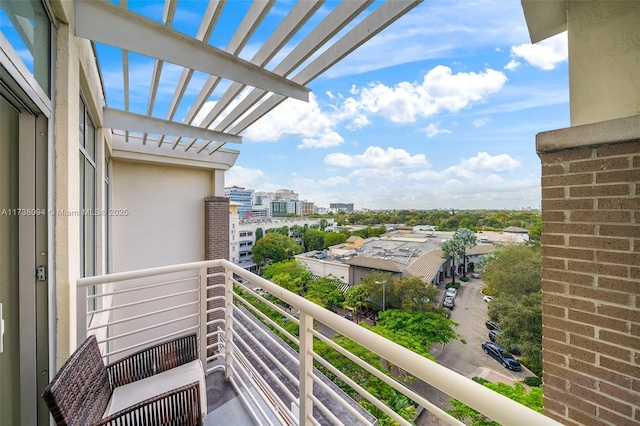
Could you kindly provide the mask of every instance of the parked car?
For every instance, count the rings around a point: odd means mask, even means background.
[[[452,310],[454,310],[453,309],[455,305],[454,297],[448,296],[446,296],[443,302],[443,306]]]
[[[457,294],[457,289],[453,288],[454,287],[451,287],[447,288],[445,293],[445,297],[451,297],[455,298]]]
[[[495,343],[484,341],[482,344],[482,348],[484,352],[495,359],[503,365],[503,367],[510,369],[514,371],[521,371],[521,364],[508,352],[503,349],[503,347]]]
[[[488,334],[490,341],[495,343],[497,339],[497,336],[502,332],[499,330],[490,330]],[[509,348],[509,352],[514,355],[518,356],[521,355],[521,351],[520,351],[518,346],[514,345],[510,345]]]
[[[479,273],[475,273],[475,272],[471,274],[471,277],[477,279],[481,278],[480,277],[480,274]]]
[[[501,331],[501,329],[497,323],[489,320],[488,319],[485,323],[486,328],[489,330],[494,330]]]
[[[262,296],[265,296],[267,293],[260,287],[256,287],[252,289],[254,290],[253,291]]]
[[[484,296],[483,299],[483,301],[487,302],[487,303],[492,301],[492,296]]]

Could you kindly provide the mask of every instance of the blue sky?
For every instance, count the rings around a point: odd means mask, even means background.
[[[226,173],[226,186],[236,185],[269,192],[282,188],[295,190],[301,198],[327,208],[331,202],[354,203],[356,209],[511,208],[540,206],[540,162],[535,151],[535,134],[540,132],[569,126],[569,107],[566,33],[531,46],[519,0],[481,1],[425,1],[307,86],[313,91],[309,104],[289,99],[243,133],[243,145],[228,146],[241,152],[235,166]],[[99,51],[109,106],[122,109],[121,83],[110,85],[110,80],[122,82],[120,56],[101,45]],[[230,1],[209,43],[224,48],[233,32],[224,28],[238,22],[249,2]],[[293,4],[281,0],[241,53],[248,60]],[[132,109],[145,113],[153,60],[146,59],[148,65],[132,72]],[[181,0],[174,27],[194,36],[206,2]],[[159,93],[169,104],[180,69],[165,63]],[[129,1],[129,8],[143,10],[146,16],[161,16],[162,3]],[[195,97],[206,76],[196,73],[187,91],[185,102]],[[227,85],[225,81],[216,90],[199,116],[205,116]],[[176,121],[185,115],[188,102],[176,113]],[[152,115],[164,118],[166,111],[154,110]],[[146,62],[134,56],[131,61]]]

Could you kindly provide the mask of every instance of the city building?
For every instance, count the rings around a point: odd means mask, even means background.
[[[354,204],[352,203],[330,203],[329,211],[334,212],[353,212],[354,210]]]
[[[287,189],[278,189],[275,194],[275,199],[281,201],[294,201],[299,199],[298,195],[295,191]]]
[[[315,207],[313,202],[303,200],[303,201],[300,202],[300,214],[304,216],[310,215],[314,213]]]
[[[238,208],[238,213],[242,219],[252,217],[252,215],[254,194],[252,189],[248,189],[241,187],[235,186],[225,188],[225,197],[229,197],[230,202],[235,202]]]
[[[350,286],[358,285],[363,278],[376,271],[386,272],[407,277],[418,277],[426,284],[437,285],[451,278],[451,260],[440,251],[441,242],[453,236],[452,232],[434,232],[428,235],[422,232],[399,232],[394,230],[382,236],[365,239],[353,235],[343,244],[330,247],[322,257],[314,251],[295,256],[303,264],[316,276],[334,275]],[[496,232],[492,242],[483,243],[479,242],[475,247],[467,250],[466,272],[471,271],[480,258],[496,248],[493,242],[513,243],[511,240],[500,240],[500,234]],[[463,273],[464,265],[458,265],[459,273]]]

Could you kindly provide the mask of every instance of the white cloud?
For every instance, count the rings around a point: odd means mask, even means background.
[[[333,131],[323,135],[319,138],[303,138],[302,144],[298,145],[298,148],[325,148],[338,146],[343,143],[344,143],[344,139],[337,133]]]
[[[422,83],[403,81],[392,87],[379,83],[361,87],[353,85],[350,90],[351,97],[339,93],[325,92],[330,103],[324,109],[312,92],[308,103],[288,99],[242,132],[242,136],[247,140],[259,142],[268,141],[276,141],[283,137],[292,136],[301,138],[300,149],[313,148],[326,148],[338,146],[344,143],[344,137],[338,133],[337,126],[342,125],[347,129],[353,131],[371,124],[370,116],[379,116],[396,123],[416,122],[418,118],[432,116],[442,112],[456,112],[473,104],[484,101],[486,97],[502,89],[508,78],[501,72],[490,69],[480,72],[462,72],[453,74],[450,68],[443,66],[437,66],[424,75]],[[215,106],[217,101],[209,101],[199,112],[193,123],[199,124]],[[439,122],[423,128],[429,138],[441,133],[451,133],[450,130],[438,128]],[[230,109],[234,107],[248,94],[247,89],[230,103]],[[226,117],[221,114],[209,128],[215,128]]]
[[[251,169],[242,167],[236,165],[225,172],[225,186],[237,186],[249,188],[259,188],[264,186],[264,182],[266,178],[266,174],[260,169]]]
[[[484,126],[487,124],[491,123],[492,120],[491,117],[485,117],[483,118],[477,119],[473,121],[472,126],[475,128],[479,128]]]
[[[318,183],[323,186],[333,187],[343,185],[345,185],[349,183],[349,179],[345,177],[339,176],[334,176],[326,179],[319,180]]]
[[[380,83],[361,88],[352,88],[351,92],[355,97],[346,99],[340,110],[340,115],[342,119],[352,118],[362,124],[362,115],[377,115],[396,123],[402,123],[415,122],[417,118],[430,116],[443,112],[456,112],[469,106],[474,102],[481,102],[489,95],[500,90],[508,79],[502,72],[491,69],[479,73],[471,72],[461,72],[453,74],[451,68],[439,65],[429,71],[424,77],[422,83],[404,81],[390,87]]]
[[[486,152],[479,152],[476,156],[471,158],[462,160],[457,167],[462,168],[466,168],[472,171],[478,172],[482,172],[486,171],[491,172],[503,172],[515,170],[521,166],[520,162],[506,154],[501,154],[494,156],[492,156]]]
[[[535,44],[523,44],[511,47],[511,52],[512,60],[505,68],[513,70],[516,66],[517,58],[521,58],[531,65],[544,70],[553,70],[558,63],[566,61],[568,57],[567,34],[568,33],[564,32],[555,36]]]
[[[424,131],[427,135],[428,138],[431,138],[437,135],[442,133],[447,134],[451,134],[452,132],[451,131],[446,129],[442,129],[437,126],[441,123],[437,122],[435,123],[430,123],[427,127],[419,129],[419,130]]]
[[[330,117],[325,113],[321,109],[314,94],[312,92],[308,103],[298,101],[291,99],[287,99],[264,117],[245,130],[243,134],[246,138],[255,141],[274,141],[284,136],[289,135],[300,136],[310,138],[317,138],[333,131],[332,127],[334,123]]]
[[[424,154],[410,155],[406,150],[390,147],[385,151],[382,147],[371,146],[366,149],[364,153],[359,155],[351,155],[340,153],[335,153],[327,155],[324,160],[326,164],[342,167],[353,168],[386,168],[427,166],[428,163]]]
[[[456,180],[460,178],[468,181],[479,180],[484,182],[492,176],[497,176],[496,173],[501,173],[513,171],[521,166],[520,162],[506,154],[501,154],[493,156],[485,152],[479,152],[476,156],[466,159],[462,159],[458,164],[448,167],[440,172],[428,169],[412,173],[407,176],[407,179],[416,181],[429,180],[440,180],[445,179]]]
[[[520,67],[521,63],[515,59],[511,58],[510,62],[503,68],[512,71],[513,71],[519,67]]]

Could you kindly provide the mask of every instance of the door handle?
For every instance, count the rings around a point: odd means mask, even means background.
[[[4,352],[3,351],[3,341],[5,329],[4,321],[3,316],[2,303],[0,303],[0,353]]]

